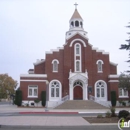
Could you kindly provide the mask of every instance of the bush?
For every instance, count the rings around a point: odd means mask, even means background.
[[[120,105],[122,105],[122,101],[120,100],[118,101]]]
[[[118,113],[118,117],[121,118],[125,118],[129,115],[129,111],[123,110],[122,110]]]
[[[116,91],[111,91],[111,104],[112,106],[116,106]]]
[[[34,101],[37,105],[38,107],[38,103],[41,101],[39,99],[35,99]]]
[[[104,117],[100,114],[96,116],[98,117],[96,118],[102,118]]]
[[[22,91],[20,90],[16,90],[15,99],[15,103],[17,106],[21,106],[22,102]]]
[[[126,106],[126,102],[122,101],[122,105],[125,106]]]
[[[41,101],[43,107],[44,106],[46,105],[46,91],[42,91],[41,94],[41,99],[42,103]]]
[[[111,114],[111,118],[112,117],[118,116],[115,114],[115,108],[114,107],[110,107]]]
[[[109,117],[107,118],[111,117],[111,113],[108,111],[104,114],[106,114],[106,117]]]

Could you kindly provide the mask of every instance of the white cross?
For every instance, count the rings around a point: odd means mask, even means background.
[[[77,3],[73,4],[75,5],[75,9],[77,9],[78,4]]]

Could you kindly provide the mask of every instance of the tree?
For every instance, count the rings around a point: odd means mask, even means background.
[[[121,47],[118,49],[121,49],[130,50],[130,36],[130,32],[128,32],[129,38],[129,39],[125,41],[129,43],[127,44],[121,44]],[[130,73],[130,70],[126,70],[126,72]],[[130,63],[130,60],[125,61],[129,63]],[[130,25],[127,26],[126,27],[130,28]],[[129,52],[129,59],[130,57],[130,51]],[[130,22],[128,23],[130,24]],[[129,67],[130,67],[130,66],[129,65]]]
[[[15,89],[17,85],[17,81],[16,81],[11,77],[7,75],[9,74],[0,74],[0,98],[7,98],[8,95],[14,94]]]
[[[46,106],[46,91],[42,91],[41,94],[41,102],[42,100],[41,104],[42,102],[42,106]]]
[[[119,82],[118,87],[128,91],[128,95],[130,99],[130,75],[127,75],[123,73],[119,76]]]
[[[22,91],[20,90],[16,90],[15,99],[15,103],[17,106],[21,106],[22,102]]]
[[[115,108],[116,104],[116,91],[111,91],[111,102],[112,108],[114,106]]]

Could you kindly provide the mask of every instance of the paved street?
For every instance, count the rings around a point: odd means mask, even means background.
[[[61,126],[63,127],[59,126],[54,126],[44,127],[46,126],[42,127],[36,126],[32,127],[28,126],[24,127],[15,127],[17,126],[13,127],[9,127],[11,126],[6,127],[2,126],[4,127],[0,128],[0,130],[30,130],[28,129],[37,130],[119,130],[119,128],[117,126],[113,125],[107,125],[109,126],[101,125],[96,125],[92,126]]]

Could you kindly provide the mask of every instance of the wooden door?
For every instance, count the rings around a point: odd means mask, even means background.
[[[74,100],[82,100],[83,98],[83,91],[81,87],[80,86],[76,86],[74,89]]]

